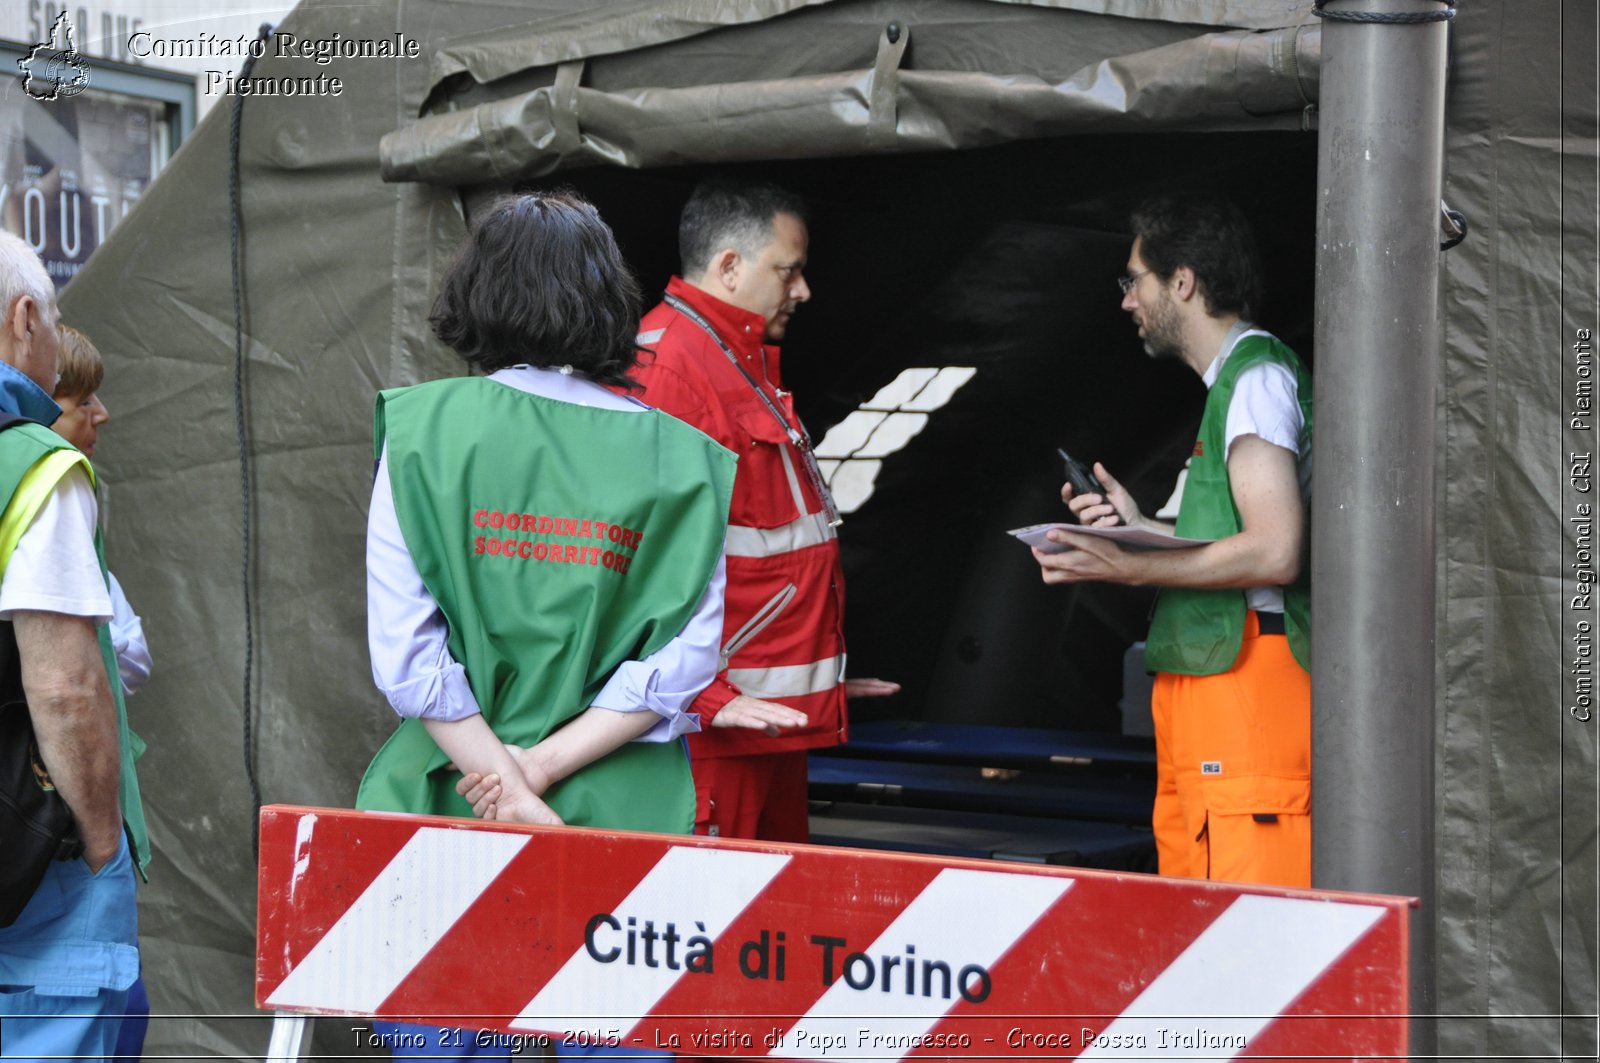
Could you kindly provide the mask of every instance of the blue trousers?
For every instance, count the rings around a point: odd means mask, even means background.
[[[133,983],[128,993],[124,1018],[119,1031],[115,1047],[115,1063],[137,1063],[141,1058],[149,1023],[150,1005],[142,976]]]
[[[130,988],[139,975],[134,869],[125,837],[116,856],[94,874],[81,859],[52,863],[36,893],[13,924],[0,930],[0,1014],[4,1017],[4,1050],[7,1058],[45,1058],[55,1056],[107,1058],[113,1055]]]

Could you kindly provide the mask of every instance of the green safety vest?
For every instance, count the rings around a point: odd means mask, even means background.
[[[98,482],[88,459],[51,430],[37,424],[17,424],[0,434],[0,497],[8,500],[0,520],[0,576],[4,571],[19,540],[60,481],[73,466],[82,465],[93,486]],[[129,728],[115,651],[108,624],[98,625],[98,639],[117,713],[120,757],[120,802],[126,832],[142,877],[151,855],[135,761],[145,745]],[[103,578],[106,571],[101,533],[96,527],[94,541]]]
[[[690,426],[657,411],[618,411],[560,402],[482,378],[458,378],[382,392],[376,408],[376,449],[384,451],[401,532],[422,578],[449,625],[448,649],[464,670],[485,719],[503,741],[527,747],[587,709],[619,664],[653,654],[678,634],[696,610],[722,552],[735,468],[735,456]],[[684,833],[693,828],[694,791],[684,744],[633,742],[559,782],[543,798],[569,824]],[[375,757],[360,786],[357,808],[467,816],[472,809],[453,789],[458,778],[419,720],[406,720]]]
[[[1304,427],[1303,447],[1309,447],[1312,429],[1312,386],[1309,374],[1293,351],[1273,336],[1247,335],[1236,343],[1209,391],[1182,497],[1175,533],[1181,537],[1217,539],[1241,532],[1242,522],[1234,501],[1227,472],[1225,431],[1228,407],[1240,372],[1264,361],[1283,365],[1295,375]],[[1242,646],[1246,605],[1245,592],[1235,589],[1164,588],[1160,592],[1146,644],[1145,661],[1149,671],[1211,676],[1232,668]],[[1296,660],[1310,672],[1310,565],[1307,559],[1295,584],[1283,588],[1286,633]]]

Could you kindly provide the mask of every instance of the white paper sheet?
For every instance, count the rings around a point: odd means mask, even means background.
[[[1128,549],[1172,549],[1204,545],[1215,540],[1183,538],[1157,531],[1126,526],[1097,527],[1066,523],[1054,522],[1038,524],[1016,529],[1010,529],[1009,533],[1028,545],[1047,553],[1063,552],[1073,548],[1068,545],[1054,542],[1045,537],[1050,530],[1059,529],[1111,539]]]

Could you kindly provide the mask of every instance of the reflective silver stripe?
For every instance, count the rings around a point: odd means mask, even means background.
[[[845,657],[841,655],[806,664],[758,668],[729,669],[728,679],[747,695],[762,698],[797,697],[831,690],[844,680]]]
[[[729,525],[726,543],[726,552],[729,556],[746,557],[770,557],[817,545],[836,538],[838,532],[829,525],[825,513],[814,513],[805,515],[790,523],[773,528],[759,528],[735,525]]]
[[[790,452],[791,448],[780,446],[779,451],[785,471],[797,512],[806,513],[807,507]]]
[[[729,659],[778,617],[798,593],[798,587],[793,583],[789,583],[751,616],[749,620],[731,636],[722,649],[719,670],[727,667]]]
[[[647,346],[656,342],[664,335],[665,328],[660,328],[637,334],[636,339],[636,343],[642,346]]]

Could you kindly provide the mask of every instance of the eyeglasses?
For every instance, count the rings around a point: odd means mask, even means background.
[[[1126,274],[1117,278],[1117,283],[1121,293],[1125,296],[1129,295],[1139,279],[1153,270],[1148,268],[1135,273]]]

